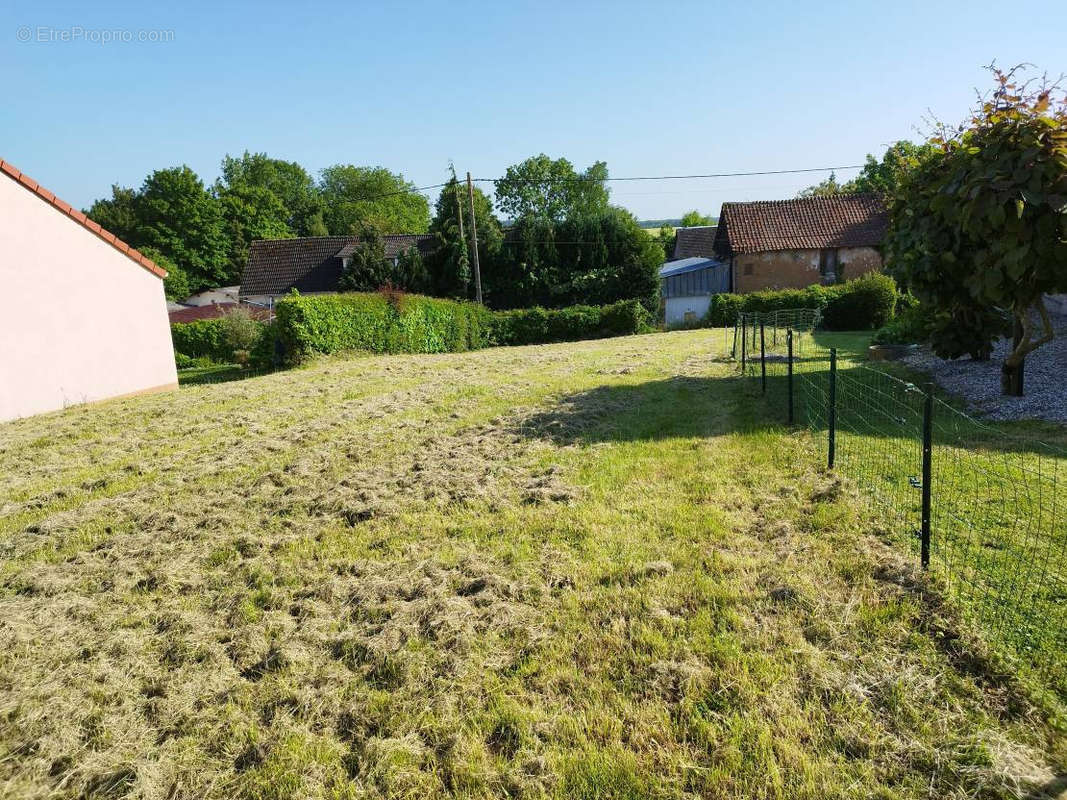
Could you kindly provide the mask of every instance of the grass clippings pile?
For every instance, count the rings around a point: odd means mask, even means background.
[[[1056,786],[1067,759],[1062,723],[1011,676],[993,668],[977,641],[931,598],[920,576],[871,532],[850,489],[815,471],[808,437],[764,426],[727,366],[715,360],[722,332],[693,332],[451,355],[326,360],[299,371],[83,408],[0,426],[0,796],[28,798],[840,797],[1022,797]]]

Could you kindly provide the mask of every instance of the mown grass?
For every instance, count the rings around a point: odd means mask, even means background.
[[[995,660],[902,554],[877,535],[853,491],[818,468],[818,441],[775,424],[722,358],[722,331],[689,332],[451,355],[324,360],[306,369],[84,408],[0,426],[0,794],[21,797],[975,797],[1017,797],[1055,788],[1067,761],[1063,721]]]

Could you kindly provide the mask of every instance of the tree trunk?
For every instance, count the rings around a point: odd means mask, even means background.
[[[1019,397],[1024,396],[1024,378],[1025,358],[1021,358],[1018,364],[1003,363],[1002,368],[1002,394]],[[1016,315],[1014,324],[1013,337],[1013,350],[1018,348],[1024,336],[1024,330],[1020,319]]]

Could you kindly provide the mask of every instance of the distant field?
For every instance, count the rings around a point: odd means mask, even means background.
[[[0,795],[15,798],[679,798],[1036,797],[1067,765],[1067,739],[1027,686],[990,668],[980,641],[946,609],[930,610],[913,561],[873,534],[868,508],[843,482],[819,469],[822,441],[772,423],[757,394],[723,358],[723,329],[453,354],[325,359],[302,369],[85,407],[0,425]]]

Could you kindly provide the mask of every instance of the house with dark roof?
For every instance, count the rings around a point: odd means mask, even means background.
[[[355,236],[326,236],[253,241],[251,245],[239,292],[239,301],[271,307],[277,299],[294,289],[303,294],[338,292],[342,273],[359,246],[360,240]],[[434,248],[434,237],[428,234],[412,235],[389,235],[382,237],[386,257],[396,264],[401,254],[411,248],[417,248],[424,257]]]
[[[717,226],[694,226],[675,229],[675,243],[671,261],[675,261],[690,258],[711,258],[715,257],[714,244]]]
[[[801,288],[814,284],[829,284],[856,277],[882,267],[881,247],[888,225],[888,215],[884,203],[872,194],[723,204],[714,241],[715,254],[730,265],[732,292],[743,293],[766,289]]]
[[[4,288],[5,309],[0,321],[0,421],[27,416],[82,403],[176,387],[177,377],[162,281],[167,272],[6,161],[0,160],[0,280]]]

